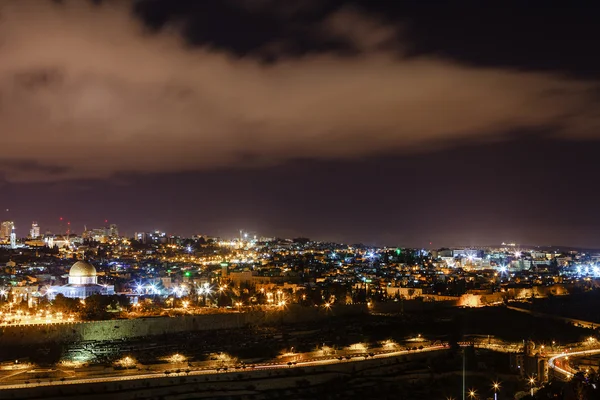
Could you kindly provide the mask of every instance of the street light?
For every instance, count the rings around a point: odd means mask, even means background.
[[[535,383],[535,379],[534,377],[530,377],[529,380],[530,390],[530,394],[532,398],[534,395],[533,390]]]
[[[492,388],[494,391],[494,400],[497,400],[497,393],[500,389],[501,385],[500,386],[500,382],[493,382],[492,384]]]
[[[182,362],[186,361],[186,357],[182,355],[177,353],[168,358],[168,361],[171,363],[177,364],[178,363],[184,363]]]
[[[127,356],[123,358],[117,361],[116,360],[116,364],[122,367],[126,368],[130,368],[136,365],[136,360],[129,356]]]
[[[477,394],[475,389],[470,389],[468,395],[470,399],[475,399]]]

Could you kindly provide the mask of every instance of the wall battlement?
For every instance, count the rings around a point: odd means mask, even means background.
[[[292,305],[283,310],[274,310],[270,311],[256,310],[239,313],[234,312],[220,314],[190,315],[170,317],[157,317],[100,321],[79,322],[55,324],[10,326],[0,328],[0,347],[4,346],[49,343],[69,343],[81,341],[94,341],[126,339],[183,332],[226,329],[232,329],[249,325],[267,325],[277,323],[295,323],[320,320],[334,316],[355,315],[367,312],[367,305],[351,305],[337,306],[330,309]]]

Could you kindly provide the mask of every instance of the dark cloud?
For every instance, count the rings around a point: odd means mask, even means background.
[[[230,3],[248,11],[259,13],[264,13],[274,15],[280,18],[296,18],[305,14],[312,13],[320,7],[323,2],[319,0],[287,1],[275,0],[234,0]]]
[[[121,173],[146,173],[200,170],[228,166],[276,164],[291,159],[340,159],[409,151],[417,147],[445,144],[464,138],[480,140],[520,129],[550,125],[555,126],[557,134],[573,138],[598,135],[599,120],[594,108],[596,83],[571,79],[549,73],[523,72],[506,68],[480,68],[433,56],[406,57],[387,44],[398,37],[399,29],[356,9],[342,9],[325,19],[316,32],[353,44],[358,51],[352,56],[331,52],[279,58],[276,63],[266,64],[256,57],[239,57],[209,45],[192,48],[185,44],[178,29],[167,27],[151,35],[134,16],[125,2],[103,2],[101,6],[67,0],[59,4],[37,0],[0,0],[0,38],[0,124],[4,133],[2,148],[5,166],[24,165],[34,158],[38,169],[2,168],[9,181],[105,178]],[[246,2],[248,7],[266,7],[267,1]]]
[[[2,168],[9,169],[21,170],[29,172],[34,171],[46,171],[50,174],[61,174],[65,173],[69,171],[69,167],[56,166],[40,164],[37,160],[33,159],[25,160],[27,159],[16,161],[12,160],[0,159],[0,165]]]

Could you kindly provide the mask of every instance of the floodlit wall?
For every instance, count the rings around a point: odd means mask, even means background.
[[[569,289],[566,285],[556,284],[551,286],[534,286],[530,288],[511,288],[507,289],[506,294],[508,299],[522,299],[534,297],[546,297],[549,295],[553,295],[557,296],[569,294]]]
[[[239,313],[231,313],[131,319],[54,324],[19,326],[11,326],[0,328],[0,346],[15,344],[19,345],[56,342],[66,342],[108,340],[149,336],[191,331],[230,329],[250,324],[257,325],[279,323],[291,323],[313,321],[335,316],[352,315],[368,312],[366,305],[352,305],[333,307],[329,310],[315,307],[302,307],[293,305],[288,307],[283,311],[254,311]]]

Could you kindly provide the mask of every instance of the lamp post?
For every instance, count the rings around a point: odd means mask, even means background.
[[[533,399],[534,394],[533,391],[533,390],[535,383],[535,379],[534,377],[530,377],[529,380],[530,390],[530,394]]]
[[[465,369],[466,371],[465,364],[466,364],[465,357],[465,350],[463,347],[462,352],[462,357],[463,355],[462,364],[462,400],[465,400],[466,388],[466,380]]]
[[[476,399],[477,394],[475,389],[470,389],[468,393],[469,399],[474,400],[472,399]]]
[[[494,400],[497,400],[497,393],[499,392],[500,388],[500,383],[498,382],[493,382],[492,387],[492,388],[494,391]]]

